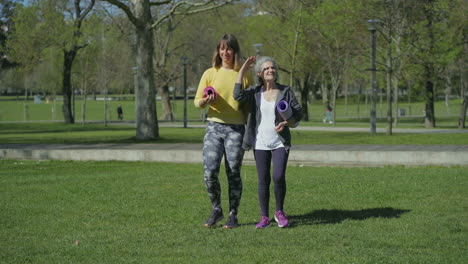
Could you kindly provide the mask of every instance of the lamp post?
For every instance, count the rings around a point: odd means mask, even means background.
[[[255,44],[253,44],[253,46],[255,49],[256,54],[256,58],[257,60],[260,56],[261,50],[263,46],[263,44],[259,43]],[[255,81],[256,85],[260,85],[258,78],[255,78]],[[252,75],[254,76],[257,74],[252,70],[254,74]]]
[[[187,128],[187,57],[183,56],[185,57],[182,57],[183,71],[183,78],[184,82],[183,86],[184,96],[184,110],[183,127],[186,128]]]
[[[376,134],[376,104],[377,94],[376,71],[376,33],[378,25],[380,22],[380,20],[368,20],[368,29],[371,33],[371,68],[369,69],[371,72],[371,89],[372,87],[371,102],[370,122],[371,128],[371,134],[374,135]]]
[[[261,48],[263,47],[263,44],[259,43],[255,44],[253,44],[253,48],[254,47],[256,52],[256,56],[257,58],[259,57],[261,52]]]

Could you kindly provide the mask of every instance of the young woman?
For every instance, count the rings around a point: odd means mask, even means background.
[[[205,71],[200,81],[194,102],[196,107],[201,108],[208,107],[206,132],[204,138],[203,154],[204,170],[204,180],[212,206],[212,213],[205,223],[205,227],[211,227],[224,218],[221,202],[221,188],[218,176],[223,155],[225,159],[225,165],[229,188],[229,216],[223,228],[232,228],[238,226],[238,209],[242,193],[242,184],[240,172],[244,151],[241,146],[245,128],[246,115],[239,103],[233,97],[234,84],[238,78],[240,51],[239,43],[233,35],[227,34],[222,37],[217,46],[213,58],[213,67]],[[245,88],[252,83],[251,76],[241,77],[240,81]],[[211,92],[206,92],[208,86]]]
[[[286,169],[291,142],[290,126],[295,127],[303,115],[302,109],[290,87],[277,83],[277,76],[278,67],[276,61],[269,57],[260,57],[257,62],[255,57],[249,57],[240,69],[234,92],[234,98],[240,102],[247,102],[252,105],[243,142],[243,149],[250,149],[253,145],[258,177],[258,195],[261,212],[261,219],[255,228],[264,228],[270,225],[269,206],[271,175],[270,171],[271,163],[273,163],[273,170],[274,192],[276,200],[276,209],[274,217],[279,227],[287,227],[289,222],[283,209],[286,192]],[[250,87],[244,90],[242,80],[243,76],[254,62],[259,85]],[[289,116],[284,115],[287,111]]]

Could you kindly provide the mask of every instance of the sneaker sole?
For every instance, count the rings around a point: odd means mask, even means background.
[[[223,216],[219,218],[211,225],[205,223],[204,226],[208,228],[211,227],[215,226],[217,223],[223,219],[224,219],[224,216]]]
[[[267,225],[262,227],[257,227],[256,225],[256,229],[262,229],[266,228],[270,226],[270,224]]]
[[[230,229],[235,228],[239,226],[239,224],[237,224],[233,226],[228,225],[224,225],[223,228],[226,229]]]
[[[274,218],[277,223],[278,223],[278,227],[282,228],[290,226],[289,225],[289,223],[285,225],[282,226],[282,224],[281,226],[276,216]]]

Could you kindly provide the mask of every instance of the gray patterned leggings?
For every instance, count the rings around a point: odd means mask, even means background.
[[[244,153],[242,147],[242,141],[245,129],[243,125],[224,124],[215,122],[208,122],[204,139],[203,153],[204,169],[204,180],[213,208],[221,208],[221,188],[219,180],[220,163],[224,155],[225,158],[225,165],[228,182],[229,198],[229,206],[230,213],[236,214],[239,206],[242,193],[242,183],[240,175],[241,165]]]

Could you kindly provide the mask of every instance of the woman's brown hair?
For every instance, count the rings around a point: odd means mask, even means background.
[[[237,71],[239,70],[241,66],[240,61],[240,47],[238,42],[235,36],[231,34],[227,34],[223,35],[218,44],[215,51],[213,56],[212,63],[213,67],[218,68],[222,67],[222,60],[219,54],[219,50],[224,44],[228,47],[233,49],[234,53],[234,60],[233,69]]]

